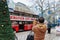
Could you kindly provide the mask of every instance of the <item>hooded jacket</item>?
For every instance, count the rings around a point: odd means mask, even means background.
[[[46,31],[47,29],[45,24],[38,24],[32,28],[32,30],[34,33],[34,40],[44,40]]]

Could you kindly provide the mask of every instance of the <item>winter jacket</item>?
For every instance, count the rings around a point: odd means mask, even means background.
[[[46,31],[47,29],[45,24],[38,24],[32,28],[32,30],[34,33],[34,40],[44,40]]]

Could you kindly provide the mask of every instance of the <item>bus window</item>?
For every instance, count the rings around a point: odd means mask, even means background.
[[[19,22],[19,24],[22,24],[22,22]]]
[[[24,20],[23,23],[24,24],[25,24]]]

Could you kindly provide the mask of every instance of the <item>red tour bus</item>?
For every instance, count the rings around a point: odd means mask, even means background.
[[[33,26],[32,24],[33,21],[34,20],[38,18],[38,15],[28,14],[28,13],[27,14],[23,12],[20,13],[20,12],[15,12],[15,13],[13,13],[14,15],[10,15],[10,19],[12,21],[12,27],[17,33],[18,31],[31,30]],[[19,14],[18,13],[19,13]],[[16,14],[16,15],[15,15]],[[20,14],[20,15],[19,15]]]

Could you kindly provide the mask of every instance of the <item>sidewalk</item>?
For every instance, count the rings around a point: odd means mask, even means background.
[[[48,34],[46,31],[45,40],[60,40],[60,36],[56,36],[56,32],[54,28],[53,30],[52,28],[51,33],[52,34]],[[26,32],[22,32],[16,33],[16,37],[17,36],[19,40],[26,40],[27,36],[30,32],[31,31],[24,31]]]
[[[46,33],[45,40],[60,40],[60,36],[56,36],[56,31],[57,30],[53,29],[51,30],[51,34]]]

